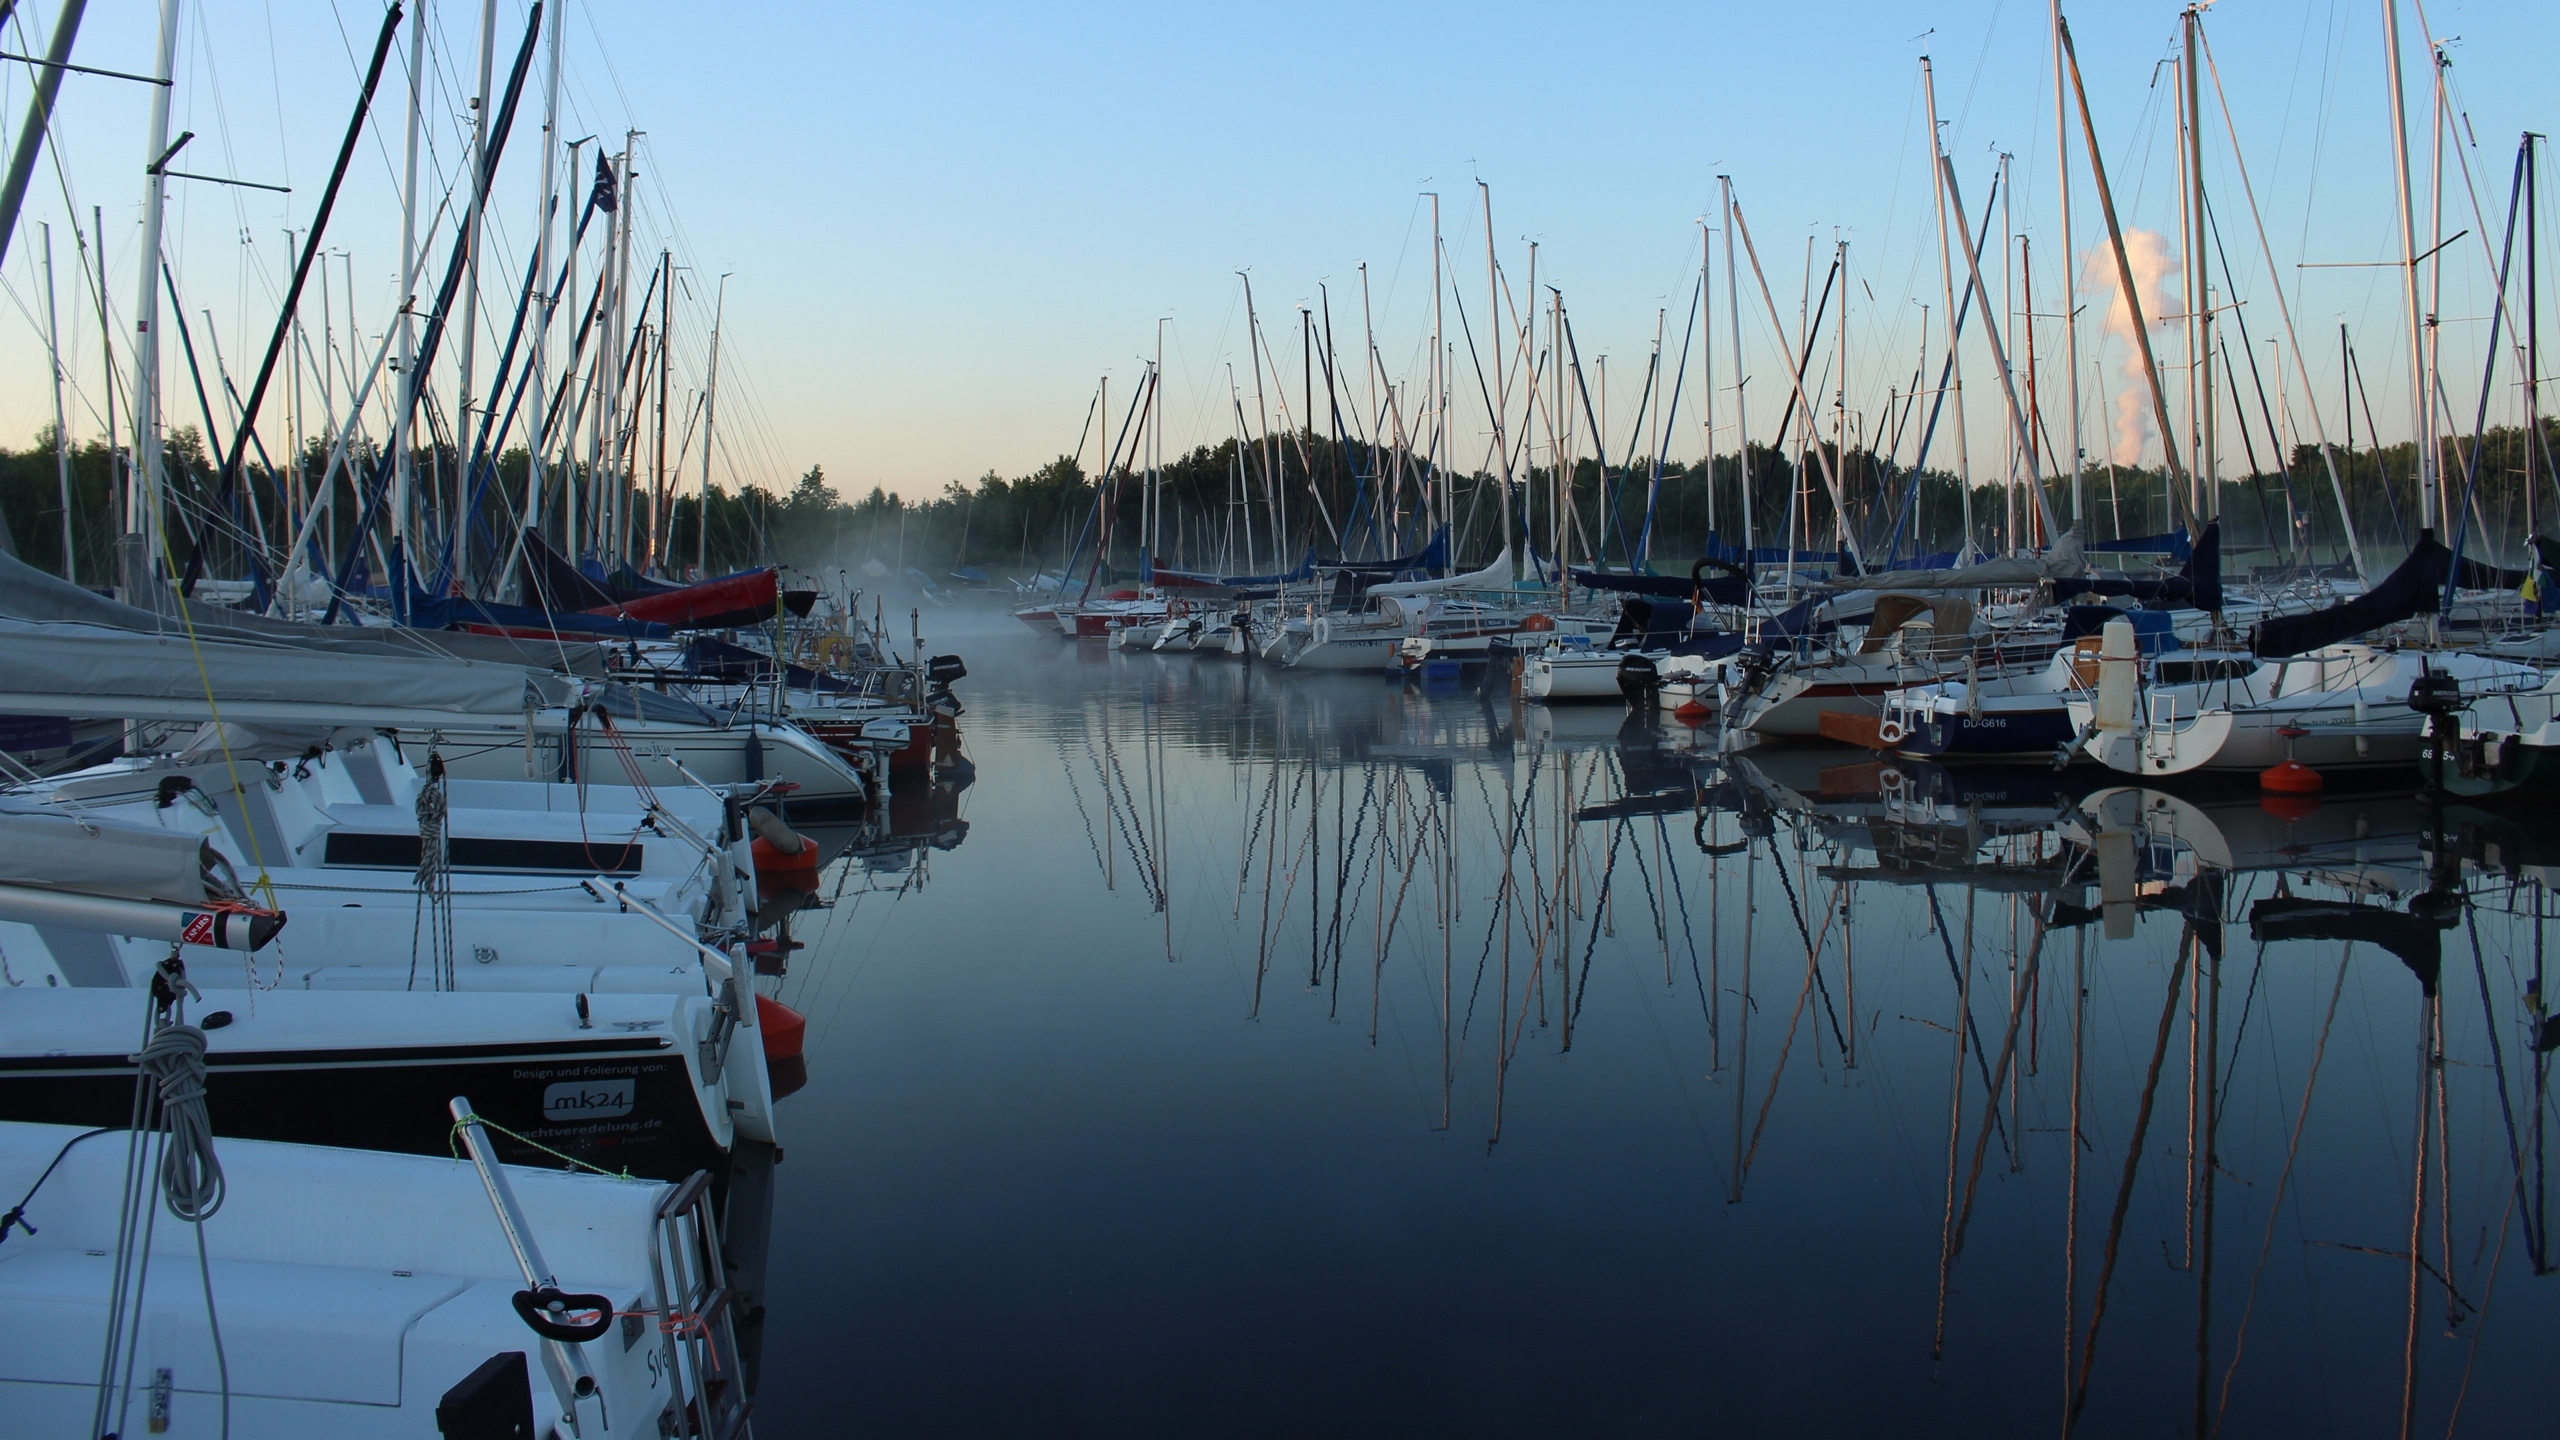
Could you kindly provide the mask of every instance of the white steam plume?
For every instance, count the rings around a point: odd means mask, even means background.
[[[2083,289],[2109,297],[2103,330],[2123,343],[2119,369],[2128,384],[2116,394],[2111,459],[2119,465],[2138,465],[2144,445],[2153,437],[2149,381],[2111,247],[2103,245],[2089,249],[2084,258]],[[2127,258],[2145,317],[2156,327],[2179,303],[2165,282],[2182,268],[2163,235],[2151,230],[2133,229],[2123,232]]]

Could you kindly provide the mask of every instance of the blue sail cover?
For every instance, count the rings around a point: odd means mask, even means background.
[[[450,628],[459,625],[484,625],[508,629],[555,632],[568,637],[635,640],[672,638],[674,630],[668,625],[613,616],[552,610],[472,600],[464,597],[437,597],[413,590],[410,602],[409,627],[425,630]]]
[[[2453,557],[2431,532],[2422,532],[2420,541],[2400,566],[2365,594],[2320,611],[2262,620],[2255,631],[2255,652],[2263,658],[2286,658],[2353,638],[2436,607]]]
[[[1402,557],[1372,561],[1350,562],[1334,562],[1323,567],[1379,580],[1436,578],[1435,573],[1448,569],[1450,541],[1449,529],[1445,525],[1436,530],[1424,550]]]
[[[1255,576],[1220,576],[1207,572],[1182,571],[1160,566],[1152,567],[1152,581],[1159,586],[1223,587],[1228,588],[1263,587],[1303,582],[1312,578],[1316,568],[1315,551],[1310,547],[1298,567],[1288,572]]]
[[[2192,544],[2188,533],[2182,528],[2156,535],[2128,537],[2107,541],[2089,541],[2084,544],[2084,551],[2090,553],[2123,553],[2164,554],[2183,562],[2191,557]]]
[[[1701,557],[1754,566],[1786,566],[1792,553],[1784,547],[1760,547],[1748,550],[1724,541],[1711,531],[1698,551]],[[1841,552],[1796,550],[1792,552],[1793,562],[1800,570],[1809,567],[1833,567],[1842,565],[1845,557]]]
[[[2184,557],[2184,563],[2176,575],[2159,579],[2097,575],[2056,580],[2053,594],[2058,601],[2088,595],[2128,598],[2152,603],[2183,604],[2199,609],[2218,610],[2224,606],[2220,567],[2219,520],[2209,523],[2197,541]]]
[[[1574,584],[1593,590],[1686,600],[1701,594],[1708,602],[1723,605],[1743,605],[1750,602],[1752,582],[1743,576],[1724,574],[1704,577],[1694,584],[1687,576],[1659,576],[1617,572],[1575,569],[1570,572]]]

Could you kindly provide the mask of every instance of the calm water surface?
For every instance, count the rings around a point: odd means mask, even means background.
[[[1475,696],[1049,644],[991,622],[966,640],[967,745],[979,769],[943,851],[829,871],[833,908],[805,915],[780,997],[808,1014],[810,1086],[787,1103],[758,1419],[764,1434],[2195,1434],[2365,1436],[2548,1433],[2560,1278],[2541,1278],[2546,1086],[2534,1002],[2548,921],[2533,837],[2475,816],[2434,820],[2401,794],[2272,815],[2253,796],[2086,795],[2094,779],[1874,767],[1841,750],[1714,755],[1711,732],[1624,726],[1617,705],[1548,712]]]

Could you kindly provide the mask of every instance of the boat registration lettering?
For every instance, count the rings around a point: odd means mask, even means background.
[[[616,1079],[585,1080],[549,1085],[544,1092],[543,1110],[546,1120],[557,1123],[616,1117],[629,1113],[633,1109],[635,1086],[630,1076]]]

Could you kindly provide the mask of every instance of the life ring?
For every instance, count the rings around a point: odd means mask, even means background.
[[[1879,742],[1883,745],[1889,747],[1897,745],[1909,735],[1908,729],[1898,720],[1887,718],[1880,722],[1877,734]]]

